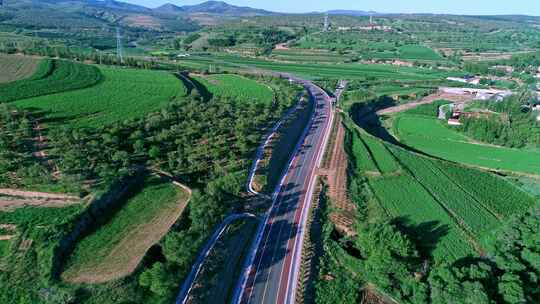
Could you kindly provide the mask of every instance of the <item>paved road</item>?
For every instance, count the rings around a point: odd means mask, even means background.
[[[321,89],[310,82],[294,78],[292,79],[304,85],[309,91],[315,104],[313,116],[295,153],[288,169],[275,193],[274,202],[269,212],[264,226],[259,235],[259,242],[253,253],[253,257],[237,291],[236,303],[255,303],[259,304],[272,303],[294,303],[295,292],[298,279],[304,230],[315,182],[315,171],[320,163],[329,134],[332,119],[331,98]]]

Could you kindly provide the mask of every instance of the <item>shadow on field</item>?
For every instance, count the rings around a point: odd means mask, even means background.
[[[410,238],[414,244],[417,244],[421,259],[427,259],[432,257],[433,250],[436,248],[439,241],[448,234],[449,230],[448,225],[442,224],[438,221],[430,221],[417,224],[413,223],[408,217],[398,217],[393,220],[392,223],[395,227]]]

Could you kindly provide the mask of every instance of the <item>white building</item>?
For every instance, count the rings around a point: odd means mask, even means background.
[[[479,77],[467,77],[463,78],[455,77],[448,77],[447,80],[452,81],[463,83],[471,84],[475,85],[479,85],[481,80]]]

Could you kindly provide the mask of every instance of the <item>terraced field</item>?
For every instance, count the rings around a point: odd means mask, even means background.
[[[90,126],[94,127],[113,122],[140,117],[147,113],[158,109],[172,100],[185,96],[187,90],[180,80],[169,73],[156,71],[124,69],[105,67],[100,67],[99,72],[103,75],[101,81],[96,85],[88,88],[16,101],[15,105],[24,108],[44,113],[48,118],[58,124],[67,123],[79,126]],[[90,66],[91,69],[98,69]]]
[[[403,67],[399,67],[388,65],[354,64],[310,64],[282,63],[264,60],[226,55],[213,55],[211,56],[193,56],[180,60],[181,64],[202,66],[217,65],[224,68],[228,68],[233,70],[241,68],[249,69],[258,68],[283,72],[292,73],[309,79],[329,77],[334,78],[363,79],[367,77],[373,77],[397,80],[440,80],[452,75],[461,75],[461,73],[452,73],[426,69]]]
[[[19,80],[26,78],[31,77],[37,69],[39,64],[40,60],[35,58],[29,57],[9,55],[0,55],[0,84],[14,81]]]
[[[452,161],[498,170],[536,174],[540,174],[540,151],[536,150],[515,149],[482,144],[471,141],[468,137],[450,129],[437,119],[433,117],[405,114],[401,114],[394,120],[393,131],[402,143],[431,155]]]
[[[29,78],[8,83],[0,84],[0,102],[9,102],[22,99],[75,90],[90,87],[98,83],[102,78],[100,71],[96,67],[68,61],[47,59],[40,62],[34,74]]]
[[[239,102],[248,102],[263,103],[267,104],[272,102],[274,97],[272,90],[270,88],[255,81],[238,75],[226,74],[217,74],[219,75],[201,76],[195,76],[194,78],[206,87],[207,90],[213,95],[232,99]]]
[[[480,253],[491,232],[514,214],[522,212],[538,202],[529,195],[515,187],[505,180],[487,172],[419,155],[390,144],[384,143],[361,130],[357,130],[352,139],[352,150],[356,165],[355,168],[359,174],[366,176],[381,209],[392,218],[398,217],[404,219],[411,225],[415,225],[415,230],[424,241],[423,243],[434,257],[435,261],[454,260],[476,251]]]
[[[94,283],[103,282],[123,277],[134,271],[149,248],[163,237],[183,212],[189,199],[189,194],[183,189],[167,181],[161,180],[156,177],[147,177],[141,191],[128,198],[122,207],[112,215],[108,222],[80,241],[77,245],[68,262],[62,277],[66,281],[82,283]]]

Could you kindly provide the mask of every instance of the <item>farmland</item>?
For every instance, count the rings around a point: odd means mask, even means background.
[[[422,236],[426,238],[441,238],[433,241],[433,256],[435,261],[454,260],[479,250],[488,238],[492,230],[498,227],[513,214],[526,210],[537,203],[534,199],[505,180],[483,171],[464,167],[446,161],[430,159],[383,142],[357,129],[352,139],[353,155],[357,172],[368,177],[369,184],[381,208],[391,217],[403,217],[415,225],[433,225],[432,229],[439,231],[440,235]],[[479,181],[481,186],[470,184],[471,180]],[[383,175],[373,174],[375,168]],[[415,232],[422,234],[421,230]]]
[[[399,58],[403,59],[414,60],[441,60],[443,59],[440,54],[439,54],[432,49],[431,48],[419,45],[403,45],[398,50]]]
[[[498,11],[496,0],[476,15],[431,14],[428,6],[402,8],[389,2],[384,13],[370,12],[385,4],[350,2],[323,13],[276,13],[214,1],[179,7],[170,3],[153,9],[121,1],[54,0],[0,1],[0,189],[0,234],[0,303],[116,304],[173,303],[197,260],[205,258],[187,301],[191,303],[229,303],[247,256],[254,253],[251,246],[258,223],[271,225],[261,232],[280,230],[262,242],[253,285],[266,284],[261,297],[256,286],[251,302],[281,302],[286,279],[298,278],[296,303],[503,304],[540,303],[538,230],[540,226],[540,128],[536,128],[540,67],[540,17],[512,14],[525,9],[514,3],[502,16],[487,16],[488,11]],[[461,114],[462,127],[453,128],[435,119],[440,105],[447,103],[440,87],[508,88],[515,92],[512,106],[505,101],[468,103]],[[316,116],[310,129],[305,128],[315,103],[297,98],[306,95],[306,88],[289,80],[286,73],[314,82],[333,98],[339,85],[341,96],[332,106],[334,120],[326,146],[296,143],[303,130],[319,132],[326,120]],[[257,149],[278,121],[284,121],[265,147],[253,184],[258,196],[245,189]],[[225,219],[241,214],[246,216],[227,227],[207,256],[199,255],[211,236]],[[314,200],[287,225],[295,201],[308,198],[315,187]],[[279,195],[269,195],[286,169],[290,169]],[[313,173],[317,184],[295,182]],[[298,146],[298,160],[287,168],[287,161]],[[308,216],[308,227],[296,226],[298,217]],[[316,3],[305,3],[304,10],[321,11]],[[453,10],[475,11],[471,6],[454,6]],[[315,157],[326,148],[320,168]],[[447,77],[471,78],[468,84]],[[276,3],[264,3],[271,10]]]
[[[84,89],[20,100],[12,103],[16,106],[43,113],[50,120],[63,124],[67,123],[79,126],[91,126],[96,127],[106,124],[124,120],[142,117],[147,113],[158,109],[175,99],[180,99],[186,94],[186,90],[181,81],[171,74],[164,72],[109,68],[111,67],[100,67],[99,71],[103,75],[101,80],[97,85]]]
[[[321,77],[337,78],[346,76],[350,79],[364,79],[369,76],[398,80],[439,80],[456,73],[452,73],[441,71],[409,67],[399,67],[388,65],[364,64],[353,64],[349,63],[329,65],[331,64],[321,65],[293,63],[282,63],[259,59],[247,58],[229,55],[216,54],[209,56],[191,56],[190,58],[180,60],[181,63],[192,64],[198,64],[201,66],[218,65],[224,68],[235,69],[253,67],[262,69],[292,73],[297,75],[306,77],[311,79]]]
[[[38,66],[39,60],[34,58],[28,57],[16,56],[4,55],[0,55],[0,84],[10,82],[27,78],[32,76],[36,70]]]
[[[216,74],[218,75],[202,76],[198,76],[192,77],[204,85],[210,94],[226,98],[230,98],[238,102],[246,102],[263,103],[267,104],[272,102],[274,97],[273,92],[270,88],[253,80],[238,75],[226,74]]]
[[[99,283],[123,277],[130,274],[136,268],[146,252],[153,244],[158,243],[174,223],[180,216],[186,205],[189,196],[185,191],[169,182],[153,177],[148,177],[142,186],[142,190],[137,193],[133,193],[115,213],[110,215],[110,219],[91,234],[87,236],[79,242],[68,262],[62,277],[67,281],[81,283]]]
[[[453,161],[496,170],[527,173],[534,174],[540,174],[540,163],[537,161],[540,156],[540,152],[536,150],[506,148],[473,142],[465,136],[443,125],[444,122],[442,122],[433,117],[410,115],[405,114],[397,117],[394,122],[393,131],[402,143],[431,155]]]
[[[33,97],[73,90],[80,89],[92,86],[99,82],[102,76],[98,69],[92,66],[61,60],[49,60],[47,59],[40,62],[36,72],[29,78],[4,84],[0,84],[0,102],[8,102]]]

